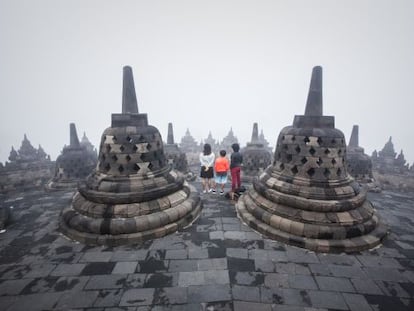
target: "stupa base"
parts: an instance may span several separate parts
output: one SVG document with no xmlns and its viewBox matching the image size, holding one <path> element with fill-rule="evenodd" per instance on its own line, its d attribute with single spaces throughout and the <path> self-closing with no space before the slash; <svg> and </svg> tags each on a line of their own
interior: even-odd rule
<svg viewBox="0 0 414 311">
<path fill-rule="evenodd" d="M 372 231 L 363 235 L 340 239 L 327 239 L 311 238 L 301 235 L 293 234 L 296 230 L 303 233 L 303 224 L 294 228 L 298 223 L 285 218 L 275 223 L 268 212 L 263 212 L 260 207 L 247 207 L 243 199 L 249 194 L 244 194 L 235 205 L 240 219 L 250 227 L 264 235 L 265 237 L 291 245 L 311 250 L 316 252 L 333 253 L 352 253 L 364 250 L 370 249 L 380 244 L 383 239 L 386 235 L 388 230 L 386 224 L 379 219 L 377 215 L 372 216 L 375 226 Z M 255 210 L 261 215 L 259 220 L 255 215 Z"/>
</svg>

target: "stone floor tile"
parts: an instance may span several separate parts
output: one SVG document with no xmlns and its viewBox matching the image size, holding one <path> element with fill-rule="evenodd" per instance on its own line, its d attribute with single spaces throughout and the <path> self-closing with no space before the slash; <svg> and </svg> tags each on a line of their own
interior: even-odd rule
<svg viewBox="0 0 414 311">
<path fill-rule="evenodd" d="M 7 311 L 17 311 L 28 310 L 32 311 L 43 310 L 56 310 L 55 306 L 60 297 L 61 297 L 62 293 L 39 293 L 41 294 L 23 295 L 19 296 L 15 302 L 11 304 Z M 3 304 L 0 305 L 3 306 Z M 1 299 L 0 302 L 1 304 Z"/>
<path fill-rule="evenodd" d="M 364 296 L 359 294 L 343 293 L 343 296 L 349 308 L 349 310 L 354 311 L 374 311 L 368 303 Z"/>
<path fill-rule="evenodd" d="M 123 275 L 117 275 L 111 274 L 113 275 L 95 275 L 91 276 L 85 287 L 86 290 L 112 289 L 124 288 L 123 287 L 126 281 L 127 276 Z"/>
<path fill-rule="evenodd" d="M 205 284 L 229 284 L 230 282 L 229 278 L 229 274 L 228 270 L 206 270 L 208 271 L 204 271 L 204 274 Z"/>
<path fill-rule="evenodd" d="M 366 278 L 351 278 L 350 280 L 356 290 L 356 292 L 362 294 L 379 295 L 383 294 L 381 290 L 373 280 Z"/>
<path fill-rule="evenodd" d="M 288 279 L 290 288 L 303 289 L 318 289 L 318 287 L 313 277 L 308 275 L 289 275 Z"/>
<path fill-rule="evenodd" d="M 116 262 L 116 263 L 113 270 L 112 269 L 112 274 L 130 274 L 134 273 L 137 267 L 138 263 L 136 262 L 129 262 L 126 261 L 122 262 Z"/>
<path fill-rule="evenodd" d="M 353 266 L 335 265 L 329 264 L 328 267 L 330 271 L 331 271 L 333 276 L 338 277 L 342 277 L 351 278 L 355 277 L 356 278 L 360 278 L 364 276 L 365 275 L 362 269 L 358 266 Z"/>
<path fill-rule="evenodd" d="M 243 258 L 247 259 L 248 257 L 248 251 L 247 249 L 239 248 L 228 248 L 227 247 L 226 252 L 227 257 Z"/>
<path fill-rule="evenodd" d="M 146 277 L 143 287 L 154 288 L 160 288 L 173 287 L 178 286 L 178 278 L 179 274 L 178 272 L 175 272 L 171 273 L 160 273 L 148 274 Z"/>
<path fill-rule="evenodd" d="M 153 288 L 133 288 L 135 289 L 130 289 L 125 291 L 122 296 L 120 301 L 119 306 L 134 306 L 151 305 L 154 297 L 155 289 Z"/>
<path fill-rule="evenodd" d="M 188 286 L 188 302 L 192 303 L 199 302 L 225 301 L 230 300 L 231 298 L 231 289 L 229 284 L 222 285 L 220 284 L 216 284 L 214 285 L 210 285 Z"/>
<path fill-rule="evenodd" d="M 123 261 L 131 262 L 135 262 L 139 260 L 145 260 L 148 254 L 148 251 L 144 250 L 136 250 L 134 251 L 114 251 L 112 254 L 112 258 L 111 256 L 110 261 L 120 262 Z"/>
<path fill-rule="evenodd" d="M 85 267 L 87 265 L 83 263 L 79 264 L 70 264 L 62 263 L 64 264 L 60 264 L 49 274 L 52 276 L 79 276 Z"/>
<path fill-rule="evenodd" d="M 225 258 L 213 258 L 211 259 L 203 259 L 197 260 L 197 270 L 201 271 L 204 270 L 224 270 L 228 268 L 227 263 L 227 259 Z"/>
<path fill-rule="evenodd" d="M 233 298 L 234 300 L 247 301 L 261 302 L 260 296 L 260 292 L 258 287 L 245 286 L 237 285 L 233 285 L 232 288 L 232 292 Z"/>
<path fill-rule="evenodd" d="M 290 276 L 289 274 L 279 273 L 263 273 L 264 277 L 264 285 L 268 287 L 277 288 L 277 287 L 290 288 L 289 278 Z"/>
<path fill-rule="evenodd" d="M 330 277 L 320 276 L 315 276 L 315 279 L 317 283 L 319 288 L 323 291 L 327 291 L 346 292 L 355 292 L 355 290 L 351 283 L 349 279 L 345 278 Z"/>
<path fill-rule="evenodd" d="M 203 285 L 205 282 L 205 275 L 204 271 L 193 271 L 189 272 L 179 272 L 178 286 L 183 287 L 187 287 L 193 285 Z"/>
<path fill-rule="evenodd" d="M 169 263 L 168 272 L 185 272 L 196 271 L 197 269 L 198 264 L 198 260 L 194 259 L 190 260 L 170 260 Z"/>
<path fill-rule="evenodd" d="M 39 264 L 31 265 L 30 267 L 30 271 L 23 276 L 26 278 L 35 278 L 46 277 L 58 266 L 55 264 L 41 263 L 43 264 Z"/>
<path fill-rule="evenodd" d="M 338 310 L 348 310 L 348 307 L 343 297 L 340 293 L 335 292 L 321 291 L 309 291 L 308 294 L 310 298 L 312 307 L 323 308 L 333 309 Z"/>
<path fill-rule="evenodd" d="M 11 295 L 17 295 L 30 283 L 35 279 L 22 279 L 20 280 L 5 280 L 4 282 L 0 283 L 0 296 Z"/>
<path fill-rule="evenodd" d="M 123 294 L 123 289 L 104 289 L 99 291 L 98 295 L 93 305 L 93 307 L 117 307 Z"/>
<path fill-rule="evenodd" d="M 63 292 L 57 303 L 56 308 L 57 309 L 67 310 L 77 308 L 85 308 L 92 307 L 94 303 L 98 296 L 99 292 L 97 291 L 71 291 L 69 292 Z"/>
<path fill-rule="evenodd" d="M 188 255 L 188 253 L 187 249 L 176 249 L 171 250 L 167 250 L 166 252 L 165 259 L 187 259 Z"/>
<path fill-rule="evenodd" d="M 108 262 L 113 256 L 114 255 L 113 252 L 102 251 L 100 252 L 88 252 L 84 253 L 82 257 L 80 258 L 79 263 L 96 262 Z"/>
<path fill-rule="evenodd" d="M 153 303 L 171 306 L 169 305 L 186 304 L 188 301 L 188 294 L 187 296 L 188 289 L 185 287 L 169 287 L 165 288 L 161 288 L 155 290 L 154 299 Z"/>
<path fill-rule="evenodd" d="M 87 263 L 81 273 L 81 275 L 100 275 L 111 274 L 115 265 L 115 262 L 89 262 L 91 263 Z"/>
</svg>

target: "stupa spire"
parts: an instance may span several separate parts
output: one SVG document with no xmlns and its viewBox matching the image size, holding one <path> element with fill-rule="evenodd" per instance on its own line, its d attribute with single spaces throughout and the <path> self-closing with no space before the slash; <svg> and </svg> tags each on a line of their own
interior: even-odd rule
<svg viewBox="0 0 414 311">
<path fill-rule="evenodd" d="M 76 128 L 74 123 L 70 123 L 70 147 L 79 148 L 80 146 L 79 140 L 77 134 Z"/>
<path fill-rule="evenodd" d="M 305 116 L 323 116 L 322 88 L 322 66 L 315 66 L 312 71 L 312 75 L 305 111 Z"/>
<path fill-rule="evenodd" d="M 358 147 L 359 143 L 359 127 L 358 125 L 354 125 L 352 131 L 349 143 L 350 148 L 351 147 Z"/>
<path fill-rule="evenodd" d="M 256 143 L 259 142 L 258 129 L 258 124 L 256 121 L 253 125 L 253 128 L 251 141 L 252 143 Z"/>
<path fill-rule="evenodd" d="M 138 105 L 136 96 L 133 76 L 132 69 L 130 66 L 124 66 L 123 69 L 123 82 L 122 105 L 122 113 L 125 114 L 138 113 Z"/>
<path fill-rule="evenodd" d="M 168 129 L 167 140 L 167 144 L 174 144 L 174 139 L 173 128 L 172 123 L 168 123 Z"/>
</svg>

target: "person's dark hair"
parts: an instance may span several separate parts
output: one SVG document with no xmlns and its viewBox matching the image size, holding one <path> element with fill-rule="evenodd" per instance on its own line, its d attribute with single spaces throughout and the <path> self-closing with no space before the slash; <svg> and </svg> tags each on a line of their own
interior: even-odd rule
<svg viewBox="0 0 414 311">
<path fill-rule="evenodd" d="M 234 143 L 231 145 L 231 149 L 232 148 L 234 152 L 238 152 L 240 149 L 240 147 L 238 143 Z"/>
<path fill-rule="evenodd" d="M 209 144 L 204 144 L 203 150 L 203 154 L 206 155 L 210 155 L 211 153 L 211 145 Z"/>
<path fill-rule="evenodd" d="M 226 157 L 226 151 L 224 150 L 220 150 L 219 154 L 220 152 L 220 156 L 224 157 L 225 155 Z"/>
</svg>

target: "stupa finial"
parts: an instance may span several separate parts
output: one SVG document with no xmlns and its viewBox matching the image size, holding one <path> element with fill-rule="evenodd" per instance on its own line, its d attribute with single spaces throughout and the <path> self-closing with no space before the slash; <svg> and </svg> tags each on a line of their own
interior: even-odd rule
<svg viewBox="0 0 414 311">
<path fill-rule="evenodd" d="M 352 147 L 358 147 L 359 143 L 359 127 L 358 125 L 354 125 L 352 129 L 351 138 L 350 136 L 349 146 Z"/>
<path fill-rule="evenodd" d="M 137 114 L 138 112 L 138 105 L 136 96 L 133 76 L 132 69 L 130 66 L 124 66 L 123 69 L 123 83 L 122 106 L 122 113 L 125 114 L 133 114 L 133 113 Z"/>
<path fill-rule="evenodd" d="M 174 144 L 174 139 L 173 128 L 172 123 L 168 123 L 168 131 L 167 140 L 167 144 Z"/>
<path fill-rule="evenodd" d="M 257 143 L 259 141 L 258 130 L 258 124 L 256 121 L 253 125 L 253 128 L 251 142 L 253 143 Z"/>
<path fill-rule="evenodd" d="M 305 116 L 322 116 L 323 114 L 322 88 L 322 66 L 316 66 L 313 68 L 310 86 L 305 111 Z"/>
<path fill-rule="evenodd" d="M 80 147 L 79 139 L 78 138 L 76 128 L 74 123 L 70 123 L 70 147 L 72 147 L 76 148 Z"/>
</svg>

